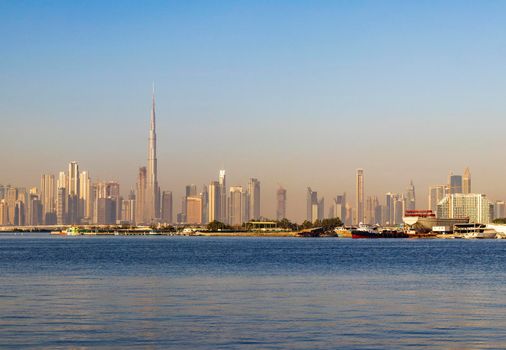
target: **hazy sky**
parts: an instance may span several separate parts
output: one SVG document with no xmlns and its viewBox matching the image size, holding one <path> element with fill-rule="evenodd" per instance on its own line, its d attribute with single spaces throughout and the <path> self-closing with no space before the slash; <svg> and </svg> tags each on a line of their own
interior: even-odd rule
<svg viewBox="0 0 506 350">
<path fill-rule="evenodd" d="M 262 184 L 262 215 L 275 216 L 275 190 L 279 182 L 288 190 L 288 217 L 299 220 L 305 216 L 305 192 L 307 185 L 325 196 L 327 207 L 333 195 L 345 191 L 354 199 L 355 168 L 364 167 L 366 196 L 405 191 L 410 179 L 414 181 L 420 208 L 426 204 L 427 185 L 445 182 L 450 169 L 460 174 L 467 165 L 472 169 L 473 191 L 487 193 L 491 199 L 506 199 L 504 148 L 506 97 L 506 1 L 136 1 L 0 1 L 0 183 L 26 187 L 38 185 L 40 175 L 66 169 L 68 161 L 75 160 L 96 179 L 119 180 L 125 193 L 135 183 L 138 167 L 146 162 L 151 86 L 154 79 L 157 93 L 159 179 L 162 189 L 174 190 L 177 211 L 185 183 L 206 184 L 217 178 L 220 167 L 227 170 L 229 185 L 246 185 L 249 177 L 258 177 Z"/>
</svg>

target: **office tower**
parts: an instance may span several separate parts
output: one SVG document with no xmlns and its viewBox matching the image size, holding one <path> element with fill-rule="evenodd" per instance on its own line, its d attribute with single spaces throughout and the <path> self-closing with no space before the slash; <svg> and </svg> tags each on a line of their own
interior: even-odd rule
<svg viewBox="0 0 506 350">
<path fill-rule="evenodd" d="M 494 215 L 493 219 L 505 218 L 506 217 L 505 212 L 505 202 L 503 201 L 496 201 L 494 205 Z"/>
<path fill-rule="evenodd" d="M 209 222 L 220 221 L 221 217 L 220 218 L 221 212 L 221 185 L 216 181 L 212 181 L 209 186 L 209 201 L 208 212 L 209 212 L 208 216 Z"/>
<path fill-rule="evenodd" d="M 449 177 L 449 194 L 463 193 L 462 192 L 462 176 L 460 175 L 452 175 L 454 174 L 450 172 Z"/>
<path fill-rule="evenodd" d="M 243 210 L 242 209 L 242 202 L 243 188 L 240 186 L 231 186 L 230 189 L 230 207 L 229 209 L 230 225 L 235 226 L 241 226 L 243 222 L 242 217 Z"/>
<path fill-rule="evenodd" d="M 203 185 L 203 189 L 200 195 L 202 199 L 202 223 L 205 224 L 209 223 L 208 212 L 209 214 L 208 208 L 209 202 L 209 198 L 208 189 L 206 185 Z"/>
<path fill-rule="evenodd" d="M 394 209 L 393 218 L 394 216 L 393 224 L 395 225 L 399 225 L 403 223 L 403 218 L 405 211 L 405 206 L 406 202 L 404 196 L 402 195 L 397 195 L 396 199 L 394 203 Z"/>
<path fill-rule="evenodd" d="M 172 224 L 173 222 L 173 201 L 172 192 L 170 191 L 163 191 L 162 195 L 161 204 L 161 215 L 162 221 L 163 223 Z"/>
<path fill-rule="evenodd" d="M 82 218 L 86 218 L 86 221 L 91 221 L 92 216 L 92 211 L 93 203 L 91 200 L 91 183 L 89 175 L 87 171 L 82 171 L 79 178 L 80 186 L 79 203 L 80 211 L 80 215 Z"/>
<path fill-rule="evenodd" d="M 8 220 L 9 224 L 13 225 L 14 223 L 15 206 L 18 198 L 18 189 L 14 187 L 9 186 L 7 189 L 5 196 L 6 201 L 8 209 Z"/>
<path fill-rule="evenodd" d="M 135 221 L 135 199 L 130 199 L 130 195 L 127 199 L 122 200 L 121 211 L 121 217 L 120 221 L 123 223 L 133 224 Z"/>
<path fill-rule="evenodd" d="M 324 215 L 325 205 L 324 197 L 323 197 L 318 201 L 317 210 L 317 219 L 321 221 L 322 220 L 324 219 Z"/>
<path fill-rule="evenodd" d="M 8 225 L 10 224 L 9 220 L 8 205 L 6 200 L 5 199 L 1 199 L 0 202 L 0 225 L 4 225 L 2 226 Z"/>
<path fill-rule="evenodd" d="M 376 197 L 375 196 L 373 204 L 374 208 L 374 219 L 373 223 L 378 225 L 382 224 L 383 220 L 383 216 L 382 218 L 383 212 L 383 208 L 379 202 L 379 199 Z"/>
<path fill-rule="evenodd" d="M 406 196 L 406 210 L 415 210 L 416 208 L 416 200 L 415 189 L 412 179 L 407 189 Z"/>
<path fill-rule="evenodd" d="M 462 179 L 462 193 L 467 194 L 468 194 L 472 193 L 471 188 L 471 174 L 469 168 L 467 167 L 464 172 Z"/>
<path fill-rule="evenodd" d="M 391 226 L 396 225 L 402 223 L 402 218 L 404 214 L 404 199 L 402 195 L 392 193 L 388 192 L 385 196 L 385 214 L 383 218 L 384 223 Z"/>
<path fill-rule="evenodd" d="M 136 187 L 136 224 L 145 224 L 149 223 L 147 219 L 146 208 L 146 193 L 147 175 L 147 171 L 146 167 L 140 167 L 139 169 L 137 182 Z"/>
<path fill-rule="evenodd" d="M 346 220 L 346 194 L 341 194 L 343 195 L 337 195 L 334 199 L 334 213 L 333 217 L 335 218 L 339 218 L 344 224 Z"/>
<path fill-rule="evenodd" d="M 178 215 L 178 223 L 186 223 L 187 213 L 187 196 L 182 196 L 181 199 L 181 210 L 179 214 Z"/>
<path fill-rule="evenodd" d="M 146 174 L 145 206 L 144 210 L 145 212 L 144 218 L 145 223 L 150 224 L 156 221 L 159 217 L 159 197 L 160 191 L 158 186 L 157 173 L 156 137 L 156 127 L 155 102 L 154 85 L 153 87 L 152 104 L 150 126 L 148 144 L 148 154 Z"/>
<path fill-rule="evenodd" d="M 228 215 L 227 211 L 228 209 L 227 202 L 227 195 L 226 178 L 226 174 L 225 170 L 220 170 L 219 173 L 220 196 L 220 208 L 219 221 L 226 223 L 228 222 L 227 217 L 228 219 Z"/>
<path fill-rule="evenodd" d="M 260 182 L 255 178 L 251 178 L 248 185 L 249 207 L 249 219 L 256 220 L 260 220 Z"/>
<path fill-rule="evenodd" d="M 111 197 L 101 197 L 97 199 L 97 223 L 100 225 L 111 225 L 116 224 L 117 219 L 116 212 L 117 212 L 116 207 L 116 203 L 117 203 L 115 199 Z"/>
<path fill-rule="evenodd" d="M 39 196 L 32 188 L 28 197 L 28 202 L 26 214 L 26 224 L 33 226 L 39 225 L 43 224 L 42 215 L 42 204 Z"/>
<path fill-rule="evenodd" d="M 16 226 L 24 226 L 25 224 L 25 205 L 23 201 L 19 200 L 18 199 L 15 203 L 14 209 L 14 220 L 13 224 Z"/>
<path fill-rule="evenodd" d="M 446 193 L 446 187 L 448 186 L 442 185 L 435 185 L 429 187 L 429 199 L 428 197 L 429 209 L 432 210 L 435 214 L 437 211 L 437 204 L 445 197 Z"/>
<path fill-rule="evenodd" d="M 56 209 L 57 223 L 58 225 L 62 225 L 67 224 L 67 195 L 66 188 L 64 187 L 58 187 L 57 192 Z"/>
<path fill-rule="evenodd" d="M 121 206 L 122 202 L 122 198 L 120 192 L 120 186 L 118 182 L 113 181 L 109 181 L 105 183 L 105 194 L 104 198 L 110 198 L 115 202 L 114 205 L 116 211 L 115 216 L 116 219 L 120 218 L 122 210 Z"/>
<path fill-rule="evenodd" d="M 470 223 L 477 223 L 486 224 L 490 222 L 490 203 L 485 194 L 467 194 L 458 193 L 447 195 L 437 206 L 437 212 L 438 218 L 469 218 Z"/>
<path fill-rule="evenodd" d="M 202 224 L 202 198 L 197 195 L 193 195 L 195 196 L 190 196 L 186 197 L 186 206 L 187 204 L 186 213 L 186 222 L 189 224 L 194 224 L 198 225 Z"/>
<path fill-rule="evenodd" d="M 318 217 L 318 199 L 317 192 L 312 190 L 309 186 L 307 189 L 306 202 L 306 206 L 307 210 L 306 213 L 306 220 L 310 222 L 314 222 Z"/>
<path fill-rule="evenodd" d="M 368 196 L 366 199 L 365 206 L 365 213 L 364 220 L 366 224 L 373 224 L 374 222 L 374 213 L 373 198 L 372 196 Z"/>
<path fill-rule="evenodd" d="M 197 186 L 194 184 L 190 184 L 192 185 L 187 185 L 185 188 L 185 192 L 187 197 L 190 196 L 196 196 L 197 194 Z"/>
<path fill-rule="evenodd" d="M 68 199 L 67 206 L 67 219 L 69 224 L 80 224 L 80 211 L 79 207 L 80 187 L 79 168 L 77 162 L 74 161 L 69 163 L 68 175 L 67 180 L 68 181 L 67 192 Z"/>
<path fill-rule="evenodd" d="M 276 193 L 277 201 L 276 218 L 278 221 L 284 219 L 282 218 L 286 218 L 286 199 L 287 201 L 286 189 L 280 186 L 277 191 Z"/>
<path fill-rule="evenodd" d="M 45 174 L 41 176 L 40 193 L 40 199 L 42 204 L 43 210 L 42 214 L 43 218 L 43 223 L 49 225 L 56 224 L 55 207 L 56 188 L 56 184 L 54 175 L 49 175 Z"/>
<path fill-rule="evenodd" d="M 356 174 L 356 197 L 357 217 L 355 221 L 357 224 L 363 222 L 364 220 L 364 176 L 363 169 L 357 169 Z"/>
</svg>

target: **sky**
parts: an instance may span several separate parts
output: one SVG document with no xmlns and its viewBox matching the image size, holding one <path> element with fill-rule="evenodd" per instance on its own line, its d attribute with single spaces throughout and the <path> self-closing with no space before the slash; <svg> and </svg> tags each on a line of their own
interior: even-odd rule
<svg viewBox="0 0 506 350">
<path fill-rule="evenodd" d="M 220 168 L 227 169 L 228 184 L 247 186 L 248 178 L 257 177 L 262 183 L 262 216 L 275 217 L 275 191 L 280 184 L 287 189 L 289 219 L 304 220 L 306 187 L 310 186 L 326 198 L 327 207 L 335 195 L 345 191 L 353 203 L 356 168 L 364 168 L 365 194 L 383 197 L 386 192 L 404 192 L 411 179 L 416 187 L 418 208 L 426 206 L 428 185 L 446 183 L 449 171 L 461 174 L 468 165 L 471 169 L 474 192 L 485 193 L 493 200 L 506 199 L 506 164 L 503 160 L 506 101 L 506 1 L 80 1 L 0 1 L 0 184 L 29 187 L 38 185 L 41 174 L 63 171 L 73 159 L 96 180 L 119 180 L 124 194 L 135 184 L 138 167 L 146 164 L 152 82 L 156 84 L 159 180 L 162 190 L 173 190 L 177 211 L 185 184 L 203 185 L 217 179 Z"/>
</svg>

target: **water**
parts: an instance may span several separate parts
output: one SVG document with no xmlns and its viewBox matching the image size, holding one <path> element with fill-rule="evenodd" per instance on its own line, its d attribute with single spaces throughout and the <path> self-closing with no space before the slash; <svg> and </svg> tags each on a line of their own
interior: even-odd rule
<svg viewBox="0 0 506 350">
<path fill-rule="evenodd" d="M 506 241 L 418 240 L 357 240 L 335 239 L 169 237 L 50 237 L 44 234 L 18 236 L 0 234 L 0 347 L 83 348 L 188 348 L 401 348 L 405 347 L 502 348 L 506 347 Z"/>
</svg>

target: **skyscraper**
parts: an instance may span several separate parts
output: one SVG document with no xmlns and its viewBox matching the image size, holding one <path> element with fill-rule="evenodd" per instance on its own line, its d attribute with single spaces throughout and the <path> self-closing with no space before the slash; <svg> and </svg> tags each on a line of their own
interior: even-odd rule
<svg viewBox="0 0 506 350">
<path fill-rule="evenodd" d="M 209 195 L 208 214 L 208 218 L 209 222 L 220 221 L 221 217 L 221 197 L 222 199 L 221 192 L 221 185 L 216 181 L 212 181 L 209 186 Z"/>
<path fill-rule="evenodd" d="M 462 176 L 460 175 L 455 175 L 451 172 L 450 171 L 449 178 L 449 194 L 463 193 L 462 192 Z"/>
<path fill-rule="evenodd" d="M 251 178 L 248 185 L 249 205 L 249 219 L 254 220 L 258 220 L 260 217 L 260 182 L 255 178 Z"/>
<path fill-rule="evenodd" d="M 79 198 L 80 216 L 86 218 L 89 222 L 93 216 L 92 213 L 93 203 L 91 197 L 91 183 L 89 175 L 87 171 L 83 171 L 80 175 L 80 191 Z"/>
<path fill-rule="evenodd" d="M 243 224 L 242 215 L 243 211 L 242 210 L 242 202 L 243 188 L 240 186 L 231 186 L 230 189 L 230 225 L 235 226 L 239 226 Z"/>
<path fill-rule="evenodd" d="M 277 191 L 277 205 L 276 216 L 277 220 L 282 220 L 280 219 L 286 218 L 286 189 L 280 186 Z"/>
<path fill-rule="evenodd" d="M 67 217 L 68 223 L 73 224 L 80 224 L 80 210 L 79 206 L 80 190 L 80 180 L 79 167 L 77 162 L 73 161 L 69 163 L 68 174 L 68 182 L 67 193 L 68 197 L 67 208 Z"/>
<path fill-rule="evenodd" d="M 135 214 L 137 224 L 144 224 L 149 223 L 146 218 L 146 191 L 147 175 L 147 171 L 146 167 L 140 167 L 138 174 L 136 197 L 136 216 Z"/>
<path fill-rule="evenodd" d="M 220 170 L 219 175 L 220 195 L 221 195 L 220 199 L 219 214 L 219 221 L 226 223 L 228 222 L 227 217 L 228 219 L 227 206 L 227 195 L 226 178 L 226 174 L 225 170 Z M 211 218 L 210 221 L 212 221 Z"/>
<path fill-rule="evenodd" d="M 314 222 L 318 217 L 318 196 L 316 191 L 311 191 L 313 190 L 309 187 L 307 188 L 306 203 L 306 220 L 310 222 Z"/>
<path fill-rule="evenodd" d="M 161 217 L 163 222 L 165 223 L 172 224 L 173 222 L 173 203 L 172 192 L 170 191 L 163 191 L 162 195 L 161 212 Z"/>
<path fill-rule="evenodd" d="M 444 198 L 446 194 L 445 191 L 447 186 L 445 185 L 435 185 L 429 187 L 429 196 L 428 200 L 429 204 L 429 209 L 431 209 L 435 214 L 437 211 L 437 204 Z"/>
<path fill-rule="evenodd" d="M 469 168 L 467 167 L 464 172 L 462 179 L 462 193 L 467 194 L 468 194 L 472 193 L 471 188 L 471 174 Z"/>
<path fill-rule="evenodd" d="M 334 200 L 334 218 L 340 218 L 340 219 L 344 224 L 346 221 L 346 194 L 344 193 L 341 195 L 337 195 Z"/>
<path fill-rule="evenodd" d="M 56 201 L 56 183 L 54 175 L 42 175 L 41 178 L 40 197 L 42 205 L 42 213 L 43 223 L 47 225 L 51 225 L 56 224 L 56 207 L 55 209 Z"/>
<path fill-rule="evenodd" d="M 364 176 L 363 169 L 357 169 L 356 176 L 356 199 L 357 215 L 356 222 L 357 224 L 364 221 Z"/>
<path fill-rule="evenodd" d="M 190 196 L 186 197 L 186 203 L 187 207 L 186 212 L 186 222 L 189 224 L 195 224 L 199 225 L 202 224 L 202 200 L 201 196 L 197 195 L 192 195 L 194 196 Z"/>
<path fill-rule="evenodd" d="M 152 104 L 148 145 L 148 153 L 146 175 L 146 185 L 145 208 L 146 215 L 145 219 L 148 224 L 155 222 L 159 217 L 159 198 L 160 191 L 158 186 L 157 173 L 156 137 L 156 127 L 155 104 L 155 98 L 154 85 L 153 87 Z"/>
<path fill-rule="evenodd" d="M 406 210 L 415 210 L 416 208 L 416 200 L 415 187 L 412 180 L 411 180 L 409 185 L 407 189 L 406 196 Z"/>
</svg>

